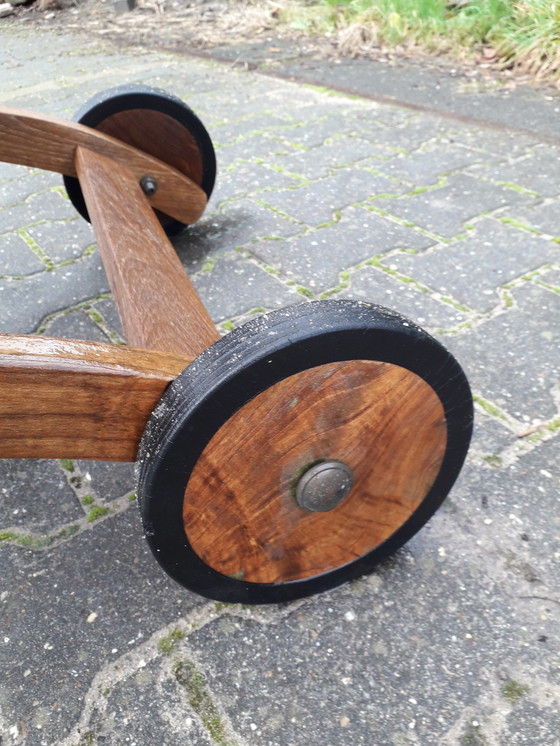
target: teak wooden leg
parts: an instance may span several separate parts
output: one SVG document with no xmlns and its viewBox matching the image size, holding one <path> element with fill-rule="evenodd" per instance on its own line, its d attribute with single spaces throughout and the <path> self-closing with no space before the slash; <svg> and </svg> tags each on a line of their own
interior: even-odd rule
<svg viewBox="0 0 560 746">
<path fill-rule="evenodd" d="M 199 121 L 183 104 L 151 89 L 125 90 L 95 102 L 91 130 L 83 124 L 64 126 L 57 120 L 0 109 L 0 156 L 55 169 L 78 179 L 77 208 L 91 221 L 129 347 L 12 336 L 0 337 L 0 455 L 138 460 L 138 494 L 146 538 L 160 564 L 179 584 L 211 598 L 234 602 L 261 603 L 290 600 L 324 590 L 362 575 L 401 546 L 425 524 L 450 491 L 467 453 L 474 414 L 469 386 L 460 365 L 437 341 L 402 315 L 370 303 L 337 300 L 308 303 L 259 316 L 221 339 L 166 236 L 159 209 L 180 222 L 199 214 L 213 183 L 213 148 Z M 142 128 L 158 124 L 178 138 L 194 163 L 183 163 Z M 149 190 L 138 183 L 147 168 L 160 169 Z M 206 150 L 207 177 L 204 181 L 201 142 Z M 2 132 L 9 134 L 11 146 L 2 146 Z M 164 158 L 159 167 L 154 153 Z"/>
<path fill-rule="evenodd" d="M 75 164 L 112 292 L 117 306 L 127 341 L 133 345 L 194 357 L 220 338 L 214 325 L 185 272 L 181 263 L 131 171 L 125 166 L 85 148 L 79 147 L 76 152 Z"/>
</svg>

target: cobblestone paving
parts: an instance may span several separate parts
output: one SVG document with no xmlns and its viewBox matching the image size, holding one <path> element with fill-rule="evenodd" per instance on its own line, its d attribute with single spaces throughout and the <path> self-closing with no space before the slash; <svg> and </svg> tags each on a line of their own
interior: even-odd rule
<svg viewBox="0 0 560 746">
<path fill-rule="evenodd" d="M 0 744 L 72 746 L 97 744 L 253 746 L 455 744 L 557 746 L 560 742 L 559 566 L 560 546 L 559 476 L 560 148 L 523 138 L 185 58 L 84 43 L 84 38 L 2 29 L 0 104 L 69 117 L 92 94 L 125 81 L 159 86 L 184 98 L 203 119 L 216 145 L 219 171 L 215 193 L 203 219 L 175 241 L 178 253 L 221 332 L 265 311 L 318 298 L 367 298 L 412 317 L 441 340 L 464 365 L 476 397 L 477 425 L 468 463 L 443 508 L 410 543 L 368 577 L 321 596 L 280 607 L 244 608 L 205 601 L 179 588 L 158 569 L 143 541 L 136 509 L 133 465 L 23 460 L 1 462 Z M 0 330 L 116 342 L 122 334 L 89 225 L 76 215 L 56 175 L 0 163 Z"/>
</svg>

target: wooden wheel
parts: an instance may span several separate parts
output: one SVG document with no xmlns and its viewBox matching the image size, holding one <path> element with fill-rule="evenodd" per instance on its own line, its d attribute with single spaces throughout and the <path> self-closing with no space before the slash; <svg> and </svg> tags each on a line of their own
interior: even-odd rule
<svg viewBox="0 0 560 746">
<path fill-rule="evenodd" d="M 199 185 L 209 198 L 214 186 L 216 174 L 216 162 L 214 149 L 209 134 L 196 114 L 180 99 L 162 90 L 140 85 L 123 85 L 99 93 L 85 103 L 75 116 L 76 122 L 111 136 L 148 154 L 173 167 Z M 90 220 L 78 178 L 64 176 L 65 188 L 75 208 L 86 220 Z M 186 225 L 159 212 L 158 217 L 168 235 L 176 235 Z"/>
<path fill-rule="evenodd" d="M 249 322 L 206 349 L 169 387 L 148 423 L 139 448 L 139 497 L 146 536 L 153 551 L 165 570 L 182 585 L 211 598 L 234 602 L 261 603 L 285 601 L 331 588 L 365 573 L 411 538 L 438 508 L 455 481 L 465 457 L 472 428 L 472 400 L 468 384 L 459 364 L 440 344 L 412 322 L 379 306 L 353 301 L 321 301 L 278 311 Z"/>
</svg>

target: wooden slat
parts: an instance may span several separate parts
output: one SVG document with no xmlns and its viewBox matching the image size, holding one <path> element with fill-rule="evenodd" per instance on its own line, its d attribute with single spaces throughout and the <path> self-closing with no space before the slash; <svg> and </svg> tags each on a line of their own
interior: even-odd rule
<svg viewBox="0 0 560 746">
<path fill-rule="evenodd" d="M 74 157 L 77 146 L 89 148 L 127 166 L 132 172 L 137 182 L 145 175 L 156 177 L 158 184 L 157 192 L 148 199 L 153 207 L 183 223 L 191 224 L 197 221 L 204 211 L 207 200 L 205 192 L 187 176 L 153 157 L 110 136 L 82 125 L 54 117 L 0 106 L 0 160 L 52 171 L 71 176 L 77 176 Z"/>
<path fill-rule="evenodd" d="M 123 346 L 80 341 L 17 335 L 0 335 L 0 458 L 73 458 L 115 461 L 134 461 L 141 436 L 148 418 L 168 385 L 191 361 L 184 357 Z"/>
<path fill-rule="evenodd" d="M 133 175 L 128 168 L 88 149 L 79 147 L 76 153 L 76 167 L 111 289 L 115 299 L 128 343 L 134 346 L 161 350 L 191 357 L 196 356 L 219 338 L 214 325 L 185 272 L 181 263 Z"/>
</svg>

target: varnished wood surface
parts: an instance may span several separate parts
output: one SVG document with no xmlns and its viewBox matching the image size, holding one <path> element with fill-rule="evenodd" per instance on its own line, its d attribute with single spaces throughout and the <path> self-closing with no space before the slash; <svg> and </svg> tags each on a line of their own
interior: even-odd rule
<svg viewBox="0 0 560 746">
<path fill-rule="evenodd" d="M 170 382 L 191 362 L 189 358 L 117 345 L 20 335 L 0 335 L 0 458 L 75 458 L 120 461 L 134 461 L 141 436 L 148 418 Z"/>
<path fill-rule="evenodd" d="M 96 126 L 97 130 L 126 143 L 145 153 L 149 154 L 187 176 L 198 185 L 202 184 L 203 166 L 201 155 L 196 141 L 185 126 L 172 117 L 161 112 L 147 109 L 128 109 L 112 115 Z"/>
<path fill-rule="evenodd" d="M 54 117 L 0 106 L 0 160 L 52 171 L 70 176 L 76 177 L 75 154 L 77 146 L 86 147 L 104 155 L 119 163 L 124 164 L 132 171 L 137 182 L 145 175 L 156 177 L 159 189 L 148 199 L 153 207 L 183 223 L 191 224 L 197 221 L 204 211 L 207 201 L 205 192 L 192 179 L 160 160 L 102 132 L 78 124 Z M 151 133 L 152 140 L 167 136 L 167 131 L 160 133 L 156 130 Z M 183 139 L 178 144 L 179 148 L 184 144 Z"/>
<path fill-rule="evenodd" d="M 421 504 L 439 472 L 448 439 L 443 405 L 431 387 L 414 373 L 395 365 L 370 361 L 353 361 L 319 366 L 281 381 L 249 402 L 215 434 L 198 461 L 185 491 L 183 514 L 185 532 L 195 552 L 214 570 L 252 582 L 277 583 L 311 577 L 344 565 L 372 550 L 397 530 Z M 355 481 L 350 494 L 334 509 L 325 513 L 312 513 L 298 507 L 293 491 L 299 473 L 319 459 L 339 459 L 353 470 Z"/>
<path fill-rule="evenodd" d="M 184 270 L 181 263 L 138 184 L 128 168 L 80 146 L 76 154 L 76 167 L 107 275 L 128 343 L 134 346 L 164 351 L 194 357 L 220 338 L 214 325 Z"/>
</svg>

